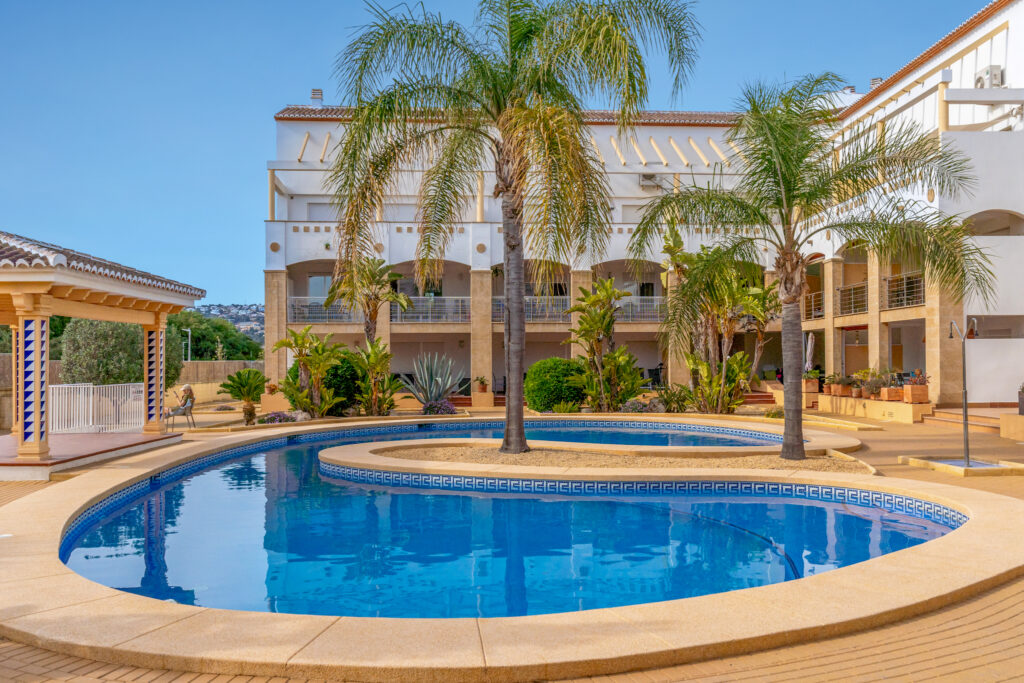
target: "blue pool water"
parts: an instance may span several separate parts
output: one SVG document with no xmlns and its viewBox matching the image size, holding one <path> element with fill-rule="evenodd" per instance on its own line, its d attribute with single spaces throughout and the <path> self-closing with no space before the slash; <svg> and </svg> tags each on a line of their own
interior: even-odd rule
<svg viewBox="0 0 1024 683">
<path fill-rule="evenodd" d="M 67 539 L 62 554 L 70 568 L 99 583 L 155 598 L 208 607 L 291 613 L 401 617 L 494 617 L 584 610 L 696 596 L 785 581 L 847 565 L 918 544 L 948 532 L 950 528 L 932 520 L 877 508 L 810 499 L 691 494 L 600 497 L 570 496 L 521 496 L 376 487 L 320 477 L 316 454 L 320 449 L 346 442 L 425 437 L 419 430 L 282 446 L 230 459 L 144 492 Z M 459 432 L 430 430 L 436 436 L 466 435 Z"/>
</svg>

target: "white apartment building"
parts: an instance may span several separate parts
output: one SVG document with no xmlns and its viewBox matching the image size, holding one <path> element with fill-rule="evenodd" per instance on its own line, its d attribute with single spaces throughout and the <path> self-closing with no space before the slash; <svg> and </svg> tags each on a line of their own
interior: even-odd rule
<svg viewBox="0 0 1024 683">
<path fill-rule="evenodd" d="M 996 0 L 888 77 L 874 81 L 868 93 L 843 92 L 843 136 L 884 134 L 884 128 L 910 121 L 969 155 L 978 181 L 972 196 L 953 201 L 929 188 L 888 187 L 888 192 L 926 202 L 972 221 L 975 239 L 991 253 L 999 294 L 990 306 L 972 300 L 959 304 L 901 264 L 880 263 L 871 254 L 827 238 L 818 243 L 804 307 L 804 334 L 815 335 L 814 360 L 828 372 L 850 373 L 865 367 L 923 370 L 931 376 L 931 399 L 940 405 L 960 402 L 960 341 L 949 337 L 950 322 L 978 318 L 978 336 L 967 343 L 971 403 L 1015 403 L 1017 388 L 1024 379 L 1024 38 L 1024 0 Z M 638 278 L 626 267 L 626 247 L 645 202 L 676 183 L 705 182 L 714 174 L 729 184 L 741 164 L 724 137 L 733 115 L 726 112 L 647 112 L 630 135 L 618 137 L 611 112 L 590 112 L 591 134 L 611 183 L 614 224 L 605 256 L 595 263 L 563 264 L 563 283 L 553 294 L 527 291 L 527 364 L 549 356 L 568 356 L 569 298 L 597 277 L 615 277 L 618 286 L 633 293 L 623 303 L 616 341 L 627 344 L 648 373 L 678 376 L 657 341 L 665 283 L 660 264 L 651 261 L 648 273 Z M 494 184 L 493 169 L 481 168 L 483 183 L 451 242 L 440 286 L 429 292 L 417 292 L 411 278 L 417 237 L 416 196 L 422 168 L 411 168 L 379 216 L 377 252 L 408 278 L 398 285 L 413 297 L 413 308 L 384 315 L 378 329 L 396 354 L 394 371 L 408 372 L 419 353 L 442 352 L 456 360 L 466 378 L 489 377 L 495 390 L 503 390 L 502 301 L 500 206 L 489 194 Z M 324 105 L 318 89 L 309 104 L 287 106 L 276 114 L 277 157 L 268 163 L 268 215 L 265 225 L 266 340 L 268 348 L 290 328 L 308 325 L 352 346 L 362 342 L 362 324 L 353 312 L 321 306 L 333 267 L 336 214 L 324 187 L 333 149 L 347 118 L 345 108 Z M 278 380 L 288 368 L 285 352 L 267 353 L 267 375 Z M 777 341 L 766 349 L 762 371 L 781 363 Z M 753 344 L 741 334 L 736 347 Z M 694 250 L 702 243 L 699 235 L 689 243 Z"/>
</svg>

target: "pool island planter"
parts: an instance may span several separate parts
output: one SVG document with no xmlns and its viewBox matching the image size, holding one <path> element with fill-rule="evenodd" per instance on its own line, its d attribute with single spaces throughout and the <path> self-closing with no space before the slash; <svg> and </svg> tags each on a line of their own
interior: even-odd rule
<svg viewBox="0 0 1024 683">
<path fill-rule="evenodd" d="M 150 599 L 103 586 L 77 575 L 60 562 L 57 549 L 70 524 L 91 507 L 173 469 L 194 471 L 229 448 L 254 452 L 264 441 L 311 437 L 326 427 L 290 426 L 271 433 L 229 435 L 216 440 L 184 444 L 121 460 L 116 466 L 93 470 L 0 507 L 0 527 L 11 536 L 0 538 L 0 636 L 61 652 L 124 665 L 223 674 L 364 680 L 509 681 L 588 676 L 685 663 L 819 639 L 877 626 L 937 609 L 1024 575 L 1024 544 L 1018 543 L 1024 517 L 1024 501 L 947 485 L 868 476 L 800 471 L 542 468 L 419 462 L 420 471 L 437 473 L 437 468 L 488 468 L 488 475 L 549 480 L 634 481 L 760 481 L 787 485 L 841 487 L 927 501 L 955 510 L 969 518 L 960 528 L 934 540 L 861 563 L 793 581 L 685 599 L 585 611 L 518 617 L 432 619 L 358 618 L 246 612 L 197 607 Z"/>
</svg>

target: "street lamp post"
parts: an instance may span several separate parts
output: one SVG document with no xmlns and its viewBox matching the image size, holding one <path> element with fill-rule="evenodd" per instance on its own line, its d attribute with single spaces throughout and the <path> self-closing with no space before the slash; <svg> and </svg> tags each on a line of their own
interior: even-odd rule
<svg viewBox="0 0 1024 683">
<path fill-rule="evenodd" d="M 186 360 L 191 362 L 191 338 L 192 332 L 191 328 L 182 328 L 183 331 L 187 332 L 187 349 Z"/>
<path fill-rule="evenodd" d="M 972 317 L 968 322 L 966 333 L 962 332 L 956 321 L 952 319 L 950 327 L 949 339 L 954 339 L 954 329 L 961 340 L 962 352 L 962 415 L 963 433 L 964 467 L 970 468 L 968 409 L 967 372 L 966 353 L 966 342 L 971 332 L 977 330 L 977 319 Z"/>
</svg>

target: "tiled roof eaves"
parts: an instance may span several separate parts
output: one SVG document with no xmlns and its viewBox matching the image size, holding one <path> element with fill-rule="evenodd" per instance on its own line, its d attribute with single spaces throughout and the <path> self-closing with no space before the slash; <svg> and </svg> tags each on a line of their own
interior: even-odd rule
<svg viewBox="0 0 1024 683">
<path fill-rule="evenodd" d="M 841 119 L 847 118 L 861 109 L 891 87 L 895 85 L 968 33 L 1017 0 L 994 0 L 968 19 L 886 79 L 880 84 L 842 111 L 839 115 Z"/>
<path fill-rule="evenodd" d="M 737 114 L 729 112 L 665 111 L 647 111 L 640 114 L 636 123 L 640 125 L 684 125 L 707 126 L 730 126 Z M 344 121 L 350 118 L 351 109 L 347 107 L 333 106 L 316 107 L 300 105 L 289 105 L 274 115 L 275 120 L 284 121 Z M 590 124 L 614 124 L 616 120 L 616 111 L 593 110 L 586 113 L 586 122 Z"/>
<path fill-rule="evenodd" d="M 0 231 L 0 268 L 28 268 L 43 267 L 64 268 L 98 275 L 122 281 L 166 290 L 199 299 L 205 297 L 205 290 L 103 259 L 48 243 Z"/>
</svg>

